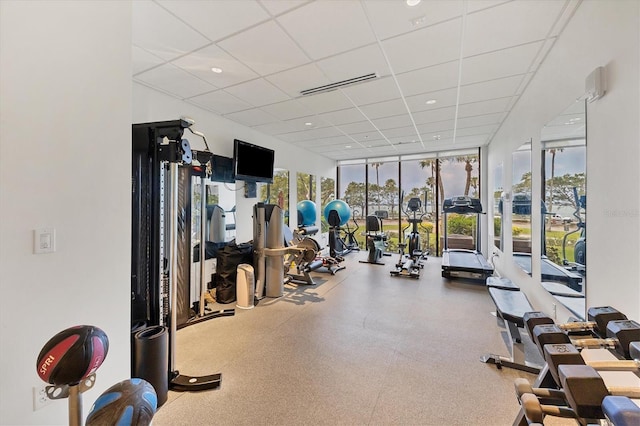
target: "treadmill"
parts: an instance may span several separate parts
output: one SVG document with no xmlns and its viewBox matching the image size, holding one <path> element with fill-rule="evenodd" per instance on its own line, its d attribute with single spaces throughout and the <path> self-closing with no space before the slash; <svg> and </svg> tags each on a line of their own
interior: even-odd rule
<svg viewBox="0 0 640 426">
<path fill-rule="evenodd" d="M 444 246 L 442 258 L 442 277 L 447 279 L 454 278 L 462 278 L 474 280 L 480 280 L 484 283 L 488 277 L 493 275 L 494 269 L 487 261 L 480 252 L 480 222 L 479 218 L 482 213 L 482 206 L 479 199 L 471 198 L 467 196 L 460 196 L 444 200 L 443 207 L 444 229 Z M 448 249 L 447 215 L 451 213 L 466 214 L 473 214 L 477 215 L 476 225 L 475 250 L 461 249 Z"/>
<path fill-rule="evenodd" d="M 582 276 L 573 272 L 554 263 L 547 256 L 543 255 L 541 257 L 541 277 L 542 281 L 549 281 L 562 283 L 574 290 L 580 292 L 582 291 Z M 529 275 L 532 276 L 531 255 L 530 253 L 513 252 L 513 260 Z"/>
</svg>

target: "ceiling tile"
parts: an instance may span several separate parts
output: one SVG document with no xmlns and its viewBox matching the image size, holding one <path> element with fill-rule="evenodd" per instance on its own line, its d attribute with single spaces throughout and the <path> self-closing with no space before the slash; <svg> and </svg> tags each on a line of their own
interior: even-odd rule
<svg viewBox="0 0 640 426">
<path fill-rule="evenodd" d="M 437 122 L 454 119 L 455 117 L 455 107 L 445 107 L 414 113 L 412 114 L 416 125 L 421 124 L 433 122 Z"/>
<path fill-rule="evenodd" d="M 215 87 L 171 64 L 167 64 L 139 74 L 135 76 L 135 80 L 145 83 L 150 86 L 175 95 L 181 98 L 188 98 L 201 93 L 210 91 L 215 89 Z"/>
<path fill-rule="evenodd" d="M 558 16 L 564 7 L 565 1 L 549 0 L 528 1 L 513 1 L 468 15 L 466 21 L 464 47 L 464 56 L 470 56 L 544 39 L 549 32 Z"/>
<path fill-rule="evenodd" d="M 464 59 L 462 69 L 462 84 L 466 84 L 489 80 L 526 73 L 544 42 L 537 42 L 484 54 Z"/>
<path fill-rule="evenodd" d="M 302 130 L 302 128 L 300 128 L 293 123 L 290 123 L 286 121 L 277 121 L 277 122 L 265 124 L 254 126 L 255 129 L 264 133 L 272 135 L 276 135 L 285 133 L 289 133 L 297 131 Z"/>
<path fill-rule="evenodd" d="M 274 104 L 263 106 L 261 109 L 283 120 L 285 120 L 314 115 L 313 111 L 298 100 L 294 99 Z"/>
<path fill-rule="evenodd" d="M 330 145 L 339 145 L 354 144 L 353 140 L 346 136 L 342 135 L 338 136 L 324 138 L 318 138 L 314 140 L 305 141 L 300 143 L 301 145 L 308 146 L 322 146 L 322 147 Z"/>
<path fill-rule="evenodd" d="M 502 98 L 496 99 L 465 104 L 461 104 L 458 109 L 458 117 L 466 117 L 507 111 L 507 108 L 511 100 L 511 97 Z"/>
<path fill-rule="evenodd" d="M 412 112 L 416 112 L 437 109 L 449 106 L 453 106 L 456 104 L 457 94 L 457 89 L 455 88 L 454 88 L 405 97 L 407 104 Z M 427 104 L 426 102 L 434 99 L 437 102 L 433 104 Z"/>
<path fill-rule="evenodd" d="M 490 114 L 461 118 L 457 120 L 457 128 L 473 127 L 485 125 L 496 124 L 500 123 L 504 117 L 505 113 L 494 113 Z"/>
<path fill-rule="evenodd" d="M 236 98 L 230 94 L 222 90 L 217 90 L 217 91 L 198 96 L 188 99 L 189 102 L 203 107 L 222 115 L 231 113 L 247 109 L 251 109 L 251 105 L 247 104 L 247 103 Z"/>
<path fill-rule="evenodd" d="M 332 82 L 344 81 L 352 78 L 375 73 L 379 78 L 391 74 L 386 60 L 378 44 L 374 43 L 364 47 L 324 59 L 317 62 L 318 66 Z"/>
<path fill-rule="evenodd" d="M 275 16 L 280 14 L 300 5 L 308 2 L 308 0 L 259 0 L 272 16 Z"/>
<path fill-rule="evenodd" d="M 349 0 L 341 0 L 337 9 L 335 1 L 319 1 L 310 3 L 277 18 L 278 21 L 283 27 L 297 42 L 310 57 L 316 60 L 365 45 L 372 43 L 376 41 L 359 1 Z"/>
<path fill-rule="evenodd" d="M 462 15 L 462 0 L 436 0 L 424 1 L 413 7 L 407 6 L 404 1 L 382 1 L 370 0 L 363 3 L 366 8 L 371 23 L 378 38 L 382 40 L 401 34 L 420 29 Z"/>
<path fill-rule="evenodd" d="M 441 134 L 444 132 L 450 131 L 453 132 L 454 126 L 454 120 L 447 120 L 445 121 L 420 124 L 416 125 L 420 134 Z"/>
<path fill-rule="evenodd" d="M 325 85 L 331 82 L 317 66 L 313 63 L 268 76 L 266 79 L 292 97 L 299 97 L 301 91 Z"/>
<path fill-rule="evenodd" d="M 364 105 L 359 107 L 361 111 L 365 114 L 367 118 L 372 119 L 376 119 L 390 116 L 399 115 L 406 113 L 407 111 L 406 107 L 402 99 L 392 99 L 392 100 Z"/>
<path fill-rule="evenodd" d="M 353 107 L 353 104 L 338 90 L 329 92 L 312 95 L 299 98 L 299 101 L 316 114 L 326 113 L 327 112 L 345 109 Z"/>
<path fill-rule="evenodd" d="M 356 108 L 347 108 L 349 109 L 339 110 L 321 114 L 317 115 L 324 120 L 334 125 L 340 125 L 358 122 L 363 120 L 367 118 Z"/>
<path fill-rule="evenodd" d="M 418 138 L 415 128 L 412 126 L 403 127 L 383 130 L 382 133 L 389 139 L 402 137 L 400 138 L 407 138 L 413 140 Z"/>
<path fill-rule="evenodd" d="M 460 50 L 461 18 L 428 27 L 386 40 L 382 44 L 391 64 L 394 73 L 400 73 L 438 64 L 455 60 L 460 57 Z"/>
<path fill-rule="evenodd" d="M 162 58 L 160 58 L 148 52 L 141 48 L 136 46 L 132 46 L 132 74 L 134 75 L 154 67 L 161 64 L 165 62 Z"/>
<path fill-rule="evenodd" d="M 261 106 L 276 103 L 290 99 L 290 97 L 267 81 L 263 79 L 257 79 L 226 88 L 225 90 L 236 97 L 254 106 Z"/>
<path fill-rule="evenodd" d="M 210 45 L 173 61 L 173 64 L 195 75 L 219 88 L 223 88 L 257 78 L 259 76 L 250 69 L 215 45 Z M 211 71 L 212 66 L 222 69 L 223 73 L 215 73 Z"/>
<path fill-rule="evenodd" d="M 390 77 L 371 80 L 341 89 L 355 105 L 364 105 L 389 100 L 398 98 L 400 93 L 394 79 Z"/>
<path fill-rule="evenodd" d="M 161 5 L 212 41 L 216 41 L 270 18 L 269 14 L 254 0 L 218 0 L 212 1 L 190 0 L 157 0 Z"/>
<path fill-rule="evenodd" d="M 472 127 L 460 128 L 456 130 L 456 134 L 459 136 L 485 135 L 489 135 L 496 131 L 499 125 L 495 124 L 493 125 L 489 125 Z"/>
<path fill-rule="evenodd" d="M 515 95 L 524 77 L 522 74 L 509 77 L 461 86 L 460 93 L 460 103 L 466 103 L 475 102 L 488 99 L 506 97 Z"/>
<path fill-rule="evenodd" d="M 293 142 L 309 140 L 323 138 L 338 136 L 344 135 L 336 129 L 332 127 L 325 127 L 321 128 L 297 132 L 282 134 L 278 136 L 281 139 L 289 142 Z"/>
<path fill-rule="evenodd" d="M 410 96 L 449 88 L 456 87 L 458 82 L 458 61 L 451 62 L 404 73 L 396 76 L 404 96 Z"/>
<path fill-rule="evenodd" d="M 138 46 L 155 55 L 165 60 L 170 60 L 210 43 L 208 39 L 178 19 L 155 2 L 144 0 L 132 1 L 132 42 L 134 46 Z"/>
<path fill-rule="evenodd" d="M 338 126 L 339 130 L 340 130 L 348 134 L 355 133 L 371 132 L 376 131 L 372 124 L 368 121 L 362 121 L 356 123 L 346 124 Z"/>
<path fill-rule="evenodd" d="M 309 62 L 308 58 L 285 32 L 273 20 L 233 36 L 218 43 L 218 45 L 230 54 L 261 75 L 271 74 Z"/>
<path fill-rule="evenodd" d="M 513 0 L 476 0 L 472 1 L 467 1 L 467 13 L 472 13 L 481 10 L 497 6 L 497 5 L 505 3 Z"/>
<path fill-rule="evenodd" d="M 397 116 L 387 117 L 379 119 L 373 120 L 372 121 L 377 128 L 381 130 L 402 127 L 412 126 L 413 124 L 409 115 L 407 114 L 403 114 Z"/>
<path fill-rule="evenodd" d="M 377 131 L 368 132 L 353 134 L 350 135 L 353 139 L 365 145 L 374 143 L 381 140 L 386 142 L 384 135 Z"/>
<path fill-rule="evenodd" d="M 224 116 L 227 118 L 245 125 L 253 127 L 253 126 L 257 126 L 278 121 L 277 118 L 257 108 L 253 109 L 247 110 L 231 113 Z"/>
</svg>

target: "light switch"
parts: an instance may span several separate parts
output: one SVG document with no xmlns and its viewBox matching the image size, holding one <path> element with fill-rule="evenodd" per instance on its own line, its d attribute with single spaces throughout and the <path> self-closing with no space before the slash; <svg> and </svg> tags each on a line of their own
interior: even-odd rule
<svg viewBox="0 0 640 426">
<path fill-rule="evenodd" d="M 34 254 L 51 253 L 55 251 L 55 228 L 41 228 L 34 230 Z"/>
</svg>

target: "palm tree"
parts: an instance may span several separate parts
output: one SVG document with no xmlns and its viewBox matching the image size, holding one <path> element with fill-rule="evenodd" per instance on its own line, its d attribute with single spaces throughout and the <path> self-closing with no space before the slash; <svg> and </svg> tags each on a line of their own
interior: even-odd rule
<svg viewBox="0 0 640 426">
<path fill-rule="evenodd" d="M 428 166 L 431 168 L 431 177 L 426 181 L 429 185 L 429 180 L 433 183 L 434 178 L 434 174 L 438 174 L 435 177 L 435 181 L 437 182 L 440 201 L 440 207 L 444 202 L 445 195 L 443 183 L 441 178 L 440 171 L 442 163 L 442 159 L 430 159 L 426 160 L 421 160 L 419 163 L 421 168 L 425 169 L 424 168 Z M 435 190 L 434 193 L 434 198 L 435 196 Z"/>
<path fill-rule="evenodd" d="M 468 196 L 471 184 L 471 173 L 473 170 L 473 163 L 477 162 L 477 156 L 459 156 L 454 158 L 456 162 L 464 162 L 465 164 L 466 178 L 464 196 Z"/>
<path fill-rule="evenodd" d="M 374 162 L 376 163 L 370 163 L 373 168 L 374 166 L 376 173 L 376 184 L 378 189 L 380 188 L 379 175 L 379 167 L 383 164 L 379 162 Z M 380 197 L 377 197 L 378 201 L 377 208 L 377 210 L 380 210 L 380 205 L 379 203 Z"/>
<path fill-rule="evenodd" d="M 551 177 L 549 181 L 549 212 L 553 212 L 553 186 L 555 174 L 555 160 L 556 154 L 563 151 L 562 147 L 557 149 L 554 148 L 547 151 L 551 154 Z M 551 225 L 552 221 L 549 221 L 549 229 L 551 229 Z"/>
</svg>

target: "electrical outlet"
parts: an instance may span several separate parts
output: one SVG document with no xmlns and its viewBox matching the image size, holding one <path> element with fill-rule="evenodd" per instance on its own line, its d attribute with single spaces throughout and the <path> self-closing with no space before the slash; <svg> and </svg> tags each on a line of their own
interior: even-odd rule
<svg viewBox="0 0 640 426">
<path fill-rule="evenodd" d="M 42 385 L 32 387 L 33 399 L 33 410 L 36 411 L 50 404 L 53 400 L 49 398 L 46 392 L 46 386 L 48 386 L 44 384 Z"/>
<path fill-rule="evenodd" d="M 554 303 L 552 303 L 552 305 L 553 319 L 556 320 L 557 318 L 557 305 Z"/>
</svg>

